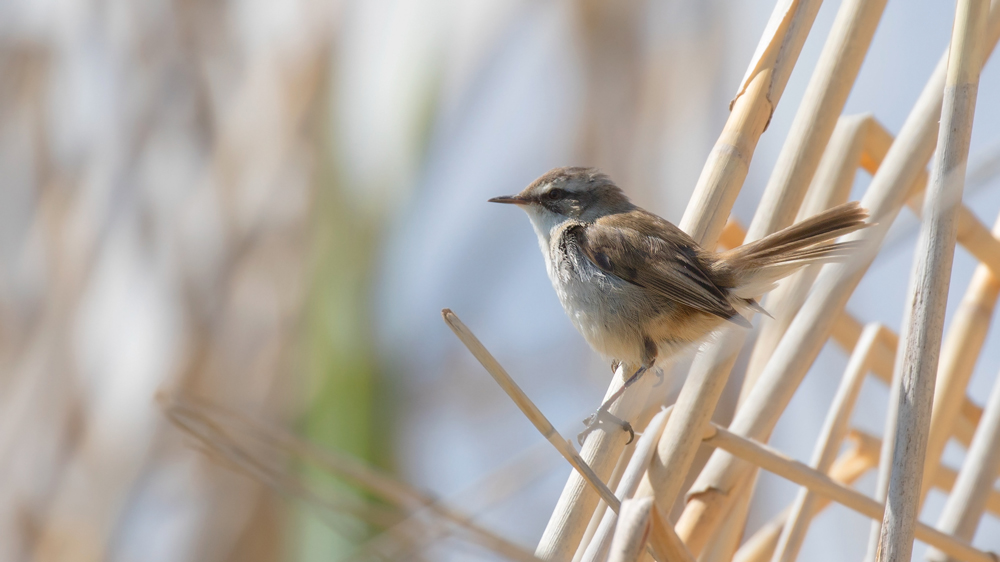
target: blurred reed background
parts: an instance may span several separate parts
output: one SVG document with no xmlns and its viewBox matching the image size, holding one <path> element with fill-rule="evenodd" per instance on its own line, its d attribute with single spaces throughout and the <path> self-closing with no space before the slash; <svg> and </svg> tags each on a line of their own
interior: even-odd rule
<svg viewBox="0 0 1000 562">
<path fill-rule="evenodd" d="M 10 1 L 0 5 L 0 502 L 0 560 L 18 561 L 493 560 L 497 557 L 448 531 L 407 541 L 379 529 L 399 527 L 403 514 L 272 441 L 268 466 L 205 455 L 166 418 L 160 405 L 179 395 L 351 455 L 430 493 L 528 551 L 537 542 L 569 471 L 439 320 L 445 305 L 460 313 L 564 435 L 573 435 L 600 400 L 612 372 L 570 327 L 551 289 L 528 221 L 521 213 L 485 204 L 488 197 L 516 192 L 552 166 L 599 165 L 641 205 L 677 222 L 772 8 L 771 1 L 281 0 Z M 890 2 L 844 113 L 871 113 L 895 133 L 949 40 L 954 5 Z M 983 71 L 965 202 L 989 225 L 999 206 L 1000 75 L 994 62 Z M 762 138 L 734 215 L 749 223 L 838 5 L 823 6 L 777 112 Z M 913 219 L 900 225 L 848 306 L 860 320 L 899 326 L 916 227 Z M 847 356 L 833 346 L 824 351 L 770 441 L 796 458 L 808 458 Z M 818 519 L 801 552 L 804 560 L 860 559 L 869 522 L 837 505 Z M 751 531 L 795 497 L 795 485 L 763 474 L 747 527 Z M 991 332 L 970 388 L 972 399 L 983 403 L 1000 362 L 1000 343 Z M 880 432 L 887 390 L 864 386 L 855 424 Z M 957 303 L 976 262 L 958 252 L 951 297 Z M 975 544 L 997 549 L 1000 526 L 986 518 Z M 716 415 L 726 421 L 738 397 L 738 376 Z M 944 499 L 932 493 L 924 515 L 935 521 Z M 944 460 L 957 464 L 963 452 L 948 450 Z M 870 493 L 873 474 L 857 486 Z"/>
</svg>

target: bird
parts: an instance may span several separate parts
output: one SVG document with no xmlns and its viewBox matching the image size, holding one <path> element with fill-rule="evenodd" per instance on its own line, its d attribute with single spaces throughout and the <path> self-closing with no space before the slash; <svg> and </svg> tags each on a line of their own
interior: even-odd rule
<svg viewBox="0 0 1000 562">
<path fill-rule="evenodd" d="M 578 441 L 606 422 L 617 424 L 629 433 L 629 443 L 635 436 L 630 424 L 610 414 L 608 409 L 633 382 L 662 361 L 704 341 L 728 324 L 751 328 L 750 319 L 754 312 L 768 313 L 756 300 L 775 287 L 778 281 L 808 264 L 847 260 L 857 249 L 858 242 L 833 242 L 839 237 L 867 226 L 868 212 L 857 202 L 844 203 L 760 239 L 721 253 L 702 248 L 693 238 L 672 223 L 632 203 L 610 177 L 593 167 L 563 167 L 550 170 L 516 195 L 493 197 L 489 202 L 518 205 L 527 213 L 538 239 L 552 285 L 571 322 L 593 349 L 616 365 L 622 363 L 636 372 L 586 420 Z"/>
</svg>

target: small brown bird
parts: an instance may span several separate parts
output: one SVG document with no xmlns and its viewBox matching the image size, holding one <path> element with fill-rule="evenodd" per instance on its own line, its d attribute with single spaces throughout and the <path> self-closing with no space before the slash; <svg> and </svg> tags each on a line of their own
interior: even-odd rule
<svg viewBox="0 0 1000 562">
<path fill-rule="evenodd" d="M 846 259 L 856 247 L 851 243 L 833 243 L 833 239 L 866 226 L 867 211 L 854 202 L 843 204 L 756 241 L 722 253 L 705 250 L 675 225 L 631 203 L 609 177 L 592 168 L 569 167 L 550 170 L 517 195 L 492 198 L 490 202 L 517 204 L 526 211 L 536 231 L 549 276 L 567 315 L 592 348 L 611 360 L 620 361 L 636 371 L 617 394 L 608 399 L 586 422 L 588 429 L 580 435 L 581 441 L 595 426 L 608 420 L 622 426 L 633 436 L 631 425 L 610 415 L 607 410 L 624 390 L 657 362 L 702 341 L 728 322 L 749 328 L 752 312 L 767 312 L 754 300 L 773 288 L 779 280 L 808 264 Z"/>
</svg>

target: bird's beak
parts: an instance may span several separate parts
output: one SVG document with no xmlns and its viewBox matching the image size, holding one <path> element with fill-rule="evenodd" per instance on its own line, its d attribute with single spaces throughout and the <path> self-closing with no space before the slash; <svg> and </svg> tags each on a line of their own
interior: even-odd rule
<svg viewBox="0 0 1000 562">
<path fill-rule="evenodd" d="M 531 201 L 524 197 L 515 195 L 516 196 L 505 196 L 495 197 L 488 200 L 488 202 L 511 204 L 522 205 L 528 205 Z"/>
</svg>

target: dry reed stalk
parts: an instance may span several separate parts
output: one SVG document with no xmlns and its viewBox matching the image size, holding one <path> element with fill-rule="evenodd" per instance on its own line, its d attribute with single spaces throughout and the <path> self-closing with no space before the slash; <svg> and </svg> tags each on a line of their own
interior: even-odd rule
<svg viewBox="0 0 1000 562">
<path fill-rule="evenodd" d="M 858 165 L 874 176 L 894 139 L 879 122 L 869 115 L 841 116 L 799 215 L 800 220 L 846 200 Z M 791 314 L 801 306 L 808 288 L 818 271 L 804 271 L 774 290 L 767 298 L 780 304 L 773 309 L 776 318 L 762 325 L 757 338 L 741 394 L 741 403 L 763 364 L 770 355 L 791 319 Z M 962 204 L 957 241 L 987 266 L 986 271 L 996 271 L 1000 261 L 1000 241 Z M 861 323 L 843 311 L 832 336 L 848 352 L 853 350 L 861 331 Z M 966 397 L 960 402 L 962 419 L 956 433 L 961 442 L 968 446 L 982 410 Z M 891 382 L 895 349 L 894 345 L 877 351 L 871 368 L 887 384 Z M 914 193 L 906 204 L 919 213 L 926 184 L 926 173 L 921 171 L 913 187 Z M 731 222 L 726 224 L 732 240 L 741 239 L 738 223 Z M 988 293 L 980 296 L 986 316 L 994 305 L 989 304 Z M 956 334 L 955 338 L 959 341 L 966 339 Z"/>
<path fill-rule="evenodd" d="M 518 407 L 525 416 L 568 462 L 594 489 L 613 511 L 618 511 L 621 504 L 604 482 L 600 479 L 580 456 L 570 443 L 560 435 L 540 410 L 520 388 L 492 355 L 460 319 L 450 309 L 443 309 L 441 315 L 448 326 Z"/>
<path fill-rule="evenodd" d="M 653 507 L 652 498 L 646 497 L 645 498 L 625 499 L 622 504 L 622 509 L 609 550 L 608 562 L 634 562 L 643 551 L 648 533 L 649 523 Z"/>
<path fill-rule="evenodd" d="M 770 560 L 777 546 L 778 542 L 791 509 L 790 504 L 762 526 L 741 545 L 734 555 L 732 562 L 765 562 Z"/>
<path fill-rule="evenodd" d="M 854 439 L 854 434 L 847 436 L 855 445 L 845 451 L 833 464 L 829 473 L 830 478 L 846 486 L 850 486 L 873 467 L 877 466 L 879 446 L 877 442 L 873 444 L 864 440 Z M 764 562 L 770 560 L 776 548 L 792 506 L 789 505 L 752 535 L 739 549 L 734 556 L 733 562 Z M 807 515 L 812 518 L 832 502 L 829 498 L 819 496 L 812 507 L 814 511 Z"/>
<path fill-rule="evenodd" d="M 840 117 L 820 161 L 799 212 L 798 219 L 803 219 L 848 200 L 863 153 L 870 117 L 865 115 Z M 772 320 L 761 322 L 741 390 L 740 402 L 743 402 L 807 294 L 808 289 L 818 274 L 818 268 L 809 268 L 783 282 L 766 297 L 765 308 L 774 315 Z"/>
<path fill-rule="evenodd" d="M 779 100 L 821 3 L 815 0 L 797 2 L 781 0 L 776 6 L 737 94 L 731 105 L 731 113 L 718 140 L 710 153 L 679 226 L 703 246 L 712 247 L 719 237 L 737 195 L 746 177 L 756 144 L 767 125 Z"/>
<path fill-rule="evenodd" d="M 744 532 L 749 514 L 750 503 L 754 495 L 756 482 L 741 489 L 740 496 L 736 499 L 731 515 L 723 524 L 713 542 L 709 544 L 699 557 L 699 562 L 730 562 L 738 549 Z"/>
<path fill-rule="evenodd" d="M 987 0 L 959 0 L 950 48 L 937 151 L 923 211 L 924 216 L 903 324 L 903 349 L 896 369 L 901 372 L 899 402 L 890 481 L 876 560 L 893 562 L 910 560 L 915 526 L 919 511 L 932 408 L 956 238 L 956 218 L 962 195 L 980 74 L 988 8 Z"/>
<path fill-rule="evenodd" d="M 971 541 L 986 507 L 989 497 L 997 494 L 993 486 L 1000 468 L 1000 376 L 995 381 L 984 412 L 983 419 L 978 428 L 961 470 L 937 523 L 937 529 L 967 541 Z M 942 562 L 947 559 L 943 552 L 931 550 L 926 558 L 935 562 Z"/>
<path fill-rule="evenodd" d="M 679 227 L 704 246 L 711 247 L 715 245 L 746 175 L 754 149 L 779 99 L 820 5 L 817 0 L 798 3 L 786 2 L 777 6 L 731 109 L 731 114 L 704 167 Z M 545 559 L 567 559 L 570 550 L 582 534 L 585 520 L 595 503 L 571 475 L 535 552 Z M 601 446 L 600 440 L 607 441 L 602 432 L 594 432 L 588 439 L 583 450 L 585 454 L 594 449 L 594 455 L 585 457 L 594 464 L 610 465 L 607 458 L 619 454 L 612 444 Z M 617 373 L 612 387 L 619 385 Z M 642 389 L 634 389 L 631 394 L 639 394 Z M 592 440 L 597 443 L 589 449 Z"/>
<path fill-rule="evenodd" d="M 981 353 L 1000 293 L 1000 282 L 988 265 L 980 264 L 976 269 L 965 294 L 953 318 L 941 348 L 940 364 L 937 373 L 926 453 L 926 460 L 921 497 L 925 497 L 937 466 L 956 420 L 962 413 L 963 400 L 966 400 L 966 390 L 977 360 Z M 1000 236 L 1000 216 L 993 229 L 995 235 Z"/>
<path fill-rule="evenodd" d="M 694 558 L 676 534 L 669 534 L 666 541 L 647 544 L 650 530 L 657 515 L 653 498 L 648 496 L 624 499 L 622 513 L 615 527 L 607 558 L 608 562 L 634 562 L 641 556 L 645 559 L 684 562 L 696 562 Z M 658 558 L 653 558 L 651 551 L 658 551 Z"/>
<path fill-rule="evenodd" d="M 577 551 L 600 498 L 594 490 L 578 472 L 573 471 L 567 481 L 536 549 L 536 555 L 547 560 L 569 560 Z M 625 448 L 625 432 L 594 431 L 589 434 L 579 454 L 599 478 L 608 478 Z M 609 408 L 609 412 L 620 419 L 633 420 L 647 410 L 647 404 L 653 394 L 652 389 L 655 383 L 655 377 L 642 377 Z M 621 387 L 630 366 L 622 364 L 617 370 L 605 396 L 605 401 Z M 665 372 L 669 372 L 669 365 L 659 365 Z"/>
<path fill-rule="evenodd" d="M 504 557 L 530 562 L 539 560 L 523 548 L 478 525 L 468 516 L 443 504 L 431 495 L 416 489 L 346 455 L 320 449 L 290 433 L 263 424 L 211 404 L 204 403 L 182 396 L 168 396 L 160 393 L 157 398 L 165 414 L 172 423 L 196 439 L 207 451 L 252 474 L 268 485 L 274 485 L 275 469 L 267 468 L 275 458 L 284 458 L 290 455 L 311 462 L 329 474 L 358 486 L 392 505 L 407 511 L 426 510 L 441 521 L 461 529 L 470 540 Z M 252 442 L 264 447 L 268 453 L 257 453 L 246 445 Z M 300 498 L 315 504 L 316 497 L 304 493 Z"/>
<path fill-rule="evenodd" d="M 580 562 L 586 554 L 586 550 L 592 542 L 605 516 L 610 513 L 618 516 L 612 511 L 608 510 L 606 504 L 601 500 L 598 504 L 597 508 L 594 512 L 586 530 L 583 535 L 571 562 Z M 623 459 L 619 459 L 619 465 L 621 465 Z M 611 487 L 611 482 L 608 487 Z"/>
<path fill-rule="evenodd" d="M 766 440 L 781 413 L 833 328 L 847 300 L 871 263 L 889 227 L 908 195 L 917 176 L 930 157 L 934 149 L 944 82 L 945 65 L 942 61 L 924 89 L 874 178 L 862 202 L 879 224 L 847 237 L 865 244 L 859 263 L 827 265 L 820 273 L 815 288 L 793 321 L 744 405 L 738 410 L 731 426 L 739 434 Z M 704 544 L 729 506 L 730 493 L 749 468 L 732 456 L 716 451 L 692 488 L 685 510 L 677 524 L 678 533 L 694 552 L 701 551 L 692 544 Z M 1000 18 L 995 7 L 990 14 L 990 45 L 994 44 L 1000 29 Z"/>
<path fill-rule="evenodd" d="M 891 479 L 893 450 L 901 395 L 903 390 L 902 383 L 902 371 L 897 369 L 894 364 L 892 377 L 889 387 L 890 391 L 884 423 L 883 438 L 880 443 L 880 453 L 874 493 L 874 498 L 881 504 L 885 504 Z M 879 554 L 879 549 L 882 532 L 882 519 L 874 519 L 871 524 L 864 562 L 874 562 Z"/>
<path fill-rule="evenodd" d="M 654 500 L 652 517 L 649 523 L 648 529 L 666 529 L 665 533 L 651 537 L 645 556 L 653 558 L 650 551 L 654 551 L 657 555 L 654 560 L 674 562 L 695 562 L 696 559 L 680 538 L 674 532 L 668 521 L 656 521 L 660 516 L 655 506 Z M 640 500 L 650 500 L 654 498 L 644 497 Z"/>
<path fill-rule="evenodd" d="M 892 454 L 891 445 L 895 432 L 897 416 L 898 394 L 900 388 L 898 372 L 894 369 L 898 350 L 898 338 L 893 334 L 894 338 L 891 349 L 891 356 L 885 358 L 891 360 L 889 366 L 883 366 L 883 370 L 888 369 L 888 378 L 886 382 L 889 388 L 889 396 L 887 409 L 883 424 L 883 439 L 879 447 L 878 467 L 874 497 L 877 502 L 884 505 L 889 481 L 889 460 Z M 868 562 L 873 562 L 877 553 L 878 538 L 881 532 L 881 519 L 874 519 L 871 524 L 868 543 L 864 560 Z"/>
<path fill-rule="evenodd" d="M 638 559 L 643 550 L 648 532 L 649 521 L 653 506 L 652 498 L 627 499 L 623 501 L 623 507 L 608 553 L 608 562 L 632 562 Z"/>
<path fill-rule="evenodd" d="M 842 5 L 814 72 L 773 175 L 747 233 L 747 240 L 753 241 L 792 223 L 822 156 L 864 57 L 885 3 L 881 0 L 849 0 Z M 668 423 L 649 471 L 648 486 L 641 494 L 654 494 L 660 514 L 668 513 L 676 500 L 699 445 L 697 437 L 709 421 L 724 388 L 736 356 L 745 339 L 745 333 L 729 329 L 696 357 L 676 404 L 675 414 Z M 682 536 L 694 553 L 700 553 L 702 544 L 692 543 Z"/>
<path fill-rule="evenodd" d="M 871 370 L 882 382 L 891 387 L 895 358 L 895 352 L 898 345 L 898 336 L 892 331 L 887 329 L 885 336 L 874 350 L 871 360 Z M 958 442 L 967 447 L 971 442 L 974 431 L 983 410 L 966 395 L 960 402 L 960 414 L 952 428 L 952 435 Z M 833 340 L 837 342 L 845 351 L 852 351 L 860 337 L 861 323 L 847 312 L 843 310 L 837 319 L 837 324 L 831 335 Z"/>
<path fill-rule="evenodd" d="M 859 154 L 868 123 L 865 116 L 838 117 L 859 69 L 885 5 L 885 1 L 864 2 L 857 0 L 842 5 L 821 58 L 759 206 L 783 205 L 784 213 L 774 213 L 780 219 L 764 226 L 764 234 L 790 224 L 789 214 L 799 207 L 798 217 L 801 220 L 847 200 L 854 178 L 854 171 L 863 155 Z M 818 273 L 819 267 L 812 267 L 787 280 L 768 296 L 765 307 L 775 314 L 774 318 L 761 318 L 758 335 L 741 391 L 741 402 L 752 386 Z M 790 186 L 810 185 L 803 201 L 799 192 L 790 192 Z"/>
<path fill-rule="evenodd" d="M 846 0 L 840 7 L 801 103 L 758 207 L 771 211 L 756 215 L 748 230 L 749 240 L 755 240 L 790 225 L 793 221 L 807 193 L 803 188 L 811 183 L 866 54 L 885 6 L 886 0 Z"/>
<path fill-rule="evenodd" d="M 946 493 L 952 492 L 956 484 L 958 476 L 958 472 L 948 466 L 940 465 L 935 473 L 933 481 L 933 487 Z M 985 501 L 985 510 L 996 517 L 1000 517 L 1000 491 L 993 489 L 983 494 Z"/>
<path fill-rule="evenodd" d="M 891 385 L 895 360 L 895 351 L 898 344 L 898 336 L 887 328 L 884 337 L 880 339 L 870 358 L 871 369 L 886 386 Z M 952 426 L 952 437 L 967 448 L 970 444 L 976 427 L 982 414 L 982 408 L 975 404 L 967 395 L 959 401 L 959 414 Z M 830 336 L 845 352 L 852 353 L 859 340 L 863 329 L 861 322 L 843 309 L 836 319 Z M 738 225 L 731 220 L 732 237 L 737 240 L 741 235 L 741 231 L 737 231 Z M 872 120 L 868 123 L 874 126 L 874 131 L 884 131 L 880 124 Z M 758 338 L 756 346 L 766 345 L 761 341 L 769 331 L 764 331 Z M 984 293 L 981 306 L 992 306 Z M 781 291 L 793 284 L 779 285 L 775 292 Z M 778 321 L 769 323 L 772 332 Z M 792 282 L 800 282 L 799 277 L 804 277 L 801 273 Z M 797 301 L 792 300 L 796 308 L 802 304 Z M 745 398 L 745 393 L 741 393 L 741 403 Z M 751 387 L 744 384 L 743 391 Z M 987 271 L 992 271 L 992 267 L 987 267 Z M 802 208 L 806 210 L 807 201 Z M 748 370 L 748 378 L 752 374 Z M 776 314 L 776 320 L 781 318 Z M 971 298 L 967 293 L 966 299 Z M 862 155 L 868 154 L 867 150 Z"/>
<path fill-rule="evenodd" d="M 814 451 L 811 466 L 825 475 L 835 461 L 843 439 L 847 435 L 849 421 L 862 384 L 870 368 L 871 357 L 880 340 L 884 338 L 886 330 L 881 324 L 873 323 L 866 326 L 859 342 L 851 356 L 840 385 L 829 410 Z M 795 562 L 815 509 L 818 498 L 807 489 L 801 489 L 792 505 L 788 519 L 783 528 L 772 562 Z"/>
<path fill-rule="evenodd" d="M 993 234 L 966 205 L 960 203 L 957 208 L 956 227 L 956 237 L 958 244 L 962 245 L 970 254 L 996 274 L 1000 274 L 1000 241 Z M 914 189 L 915 193 L 907 202 L 907 206 L 919 216 L 921 215 L 924 202 L 923 189 Z M 926 172 L 917 183 L 926 183 Z"/>
<path fill-rule="evenodd" d="M 633 454 L 616 490 L 616 496 L 621 500 L 629 499 L 633 496 L 641 480 L 671 411 L 671 406 L 655 414 L 646 426 L 635 447 Z M 617 514 L 611 511 L 606 511 L 598 528 L 589 542 L 581 559 L 582 562 L 600 562 L 606 558 L 617 522 Z"/>
<path fill-rule="evenodd" d="M 931 486 L 949 495 L 955 485 L 958 474 L 954 469 L 942 464 L 935 472 Z M 877 451 L 871 455 L 875 460 L 871 466 L 876 466 L 878 462 L 878 451 L 882 445 L 882 439 L 853 428 L 847 438 L 859 443 L 863 443 L 864 448 Z M 994 489 L 985 494 L 986 510 L 996 516 L 1000 516 L 1000 491 Z"/>
<path fill-rule="evenodd" d="M 802 463 L 789 458 L 765 445 L 738 435 L 712 423 L 711 429 L 704 434 L 705 443 L 727 451 L 757 466 L 807 488 L 870 518 L 880 518 L 884 507 L 874 500 L 837 482 L 825 474 L 815 470 Z M 944 533 L 918 522 L 916 526 L 916 537 L 922 541 L 939 549 L 961 560 L 972 562 L 997 562 L 993 554 L 978 550 L 966 542 Z"/>
<path fill-rule="evenodd" d="M 960 203 L 958 220 L 957 241 L 978 260 L 987 265 L 995 272 L 1000 272 L 1000 241 L 993 236 L 990 231 L 966 205 Z M 861 164 L 864 169 L 873 175 L 877 172 L 878 167 L 894 140 L 892 135 L 883 125 L 873 118 L 871 118 Z M 913 192 L 907 201 L 907 206 L 919 217 L 922 213 L 924 193 L 927 182 L 927 173 L 922 169 L 913 186 Z"/>
<path fill-rule="evenodd" d="M 536 549 L 536 555 L 545 560 L 570 560 L 578 549 L 584 534 L 596 508 L 600 497 L 580 474 L 574 470 L 567 481 Z M 588 435 L 579 454 L 599 478 L 607 478 L 611 473 L 625 447 L 626 438 L 624 432 L 594 431 Z M 644 411 L 656 377 L 642 377 L 616 402 L 608 409 L 611 414 L 626 420 L 634 419 Z M 605 396 L 605 400 L 621 387 L 628 365 L 622 365 L 616 372 Z M 669 371 L 668 366 L 662 366 L 664 371 Z"/>
<path fill-rule="evenodd" d="M 612 514 L 617 518 L 617 513 L 607 509 L 606 503 L 602 500 L 600 500 L 584 533 L 573 557 L 572 562 L 580 562 L 586 554 L 586 550 L 593 540 L 604 518 L 608 513 Z M 618 466 L 616 466 L 616 472 L 624 459 L 624 455 L 619 460 Z M 609 488 L 615 484 L 609 482 Z"/>
<path fill-rule="evenodd" d="M 658 435 L 659 429 L 653 428 L 649 425 L 654 417 L 661 411 L 650 410 L 644 411 L 634 424 L 635 427 L 643 428 L 641 432 L 637 434 L 640 438 L 631 444 L 626 446 L 619 457 L 613 473 L 607 483 L 609 488 L 615 489 L 615 495 L 620 500 L 624 499 L 621 490 L 621 483 L 626 471 L 632 463 L 632 459 L 635 455 L 643 436 L 652 430 Z M 580 562 L 584 557 L 589 545 L 597 533 L 603 520 L 607 516 L 618 517 L 615 512 L 607 509 L 607 505 L 602 499 L 593 513 L 590 521 L 573 557 L 573 562 Z"/>
</svg>

